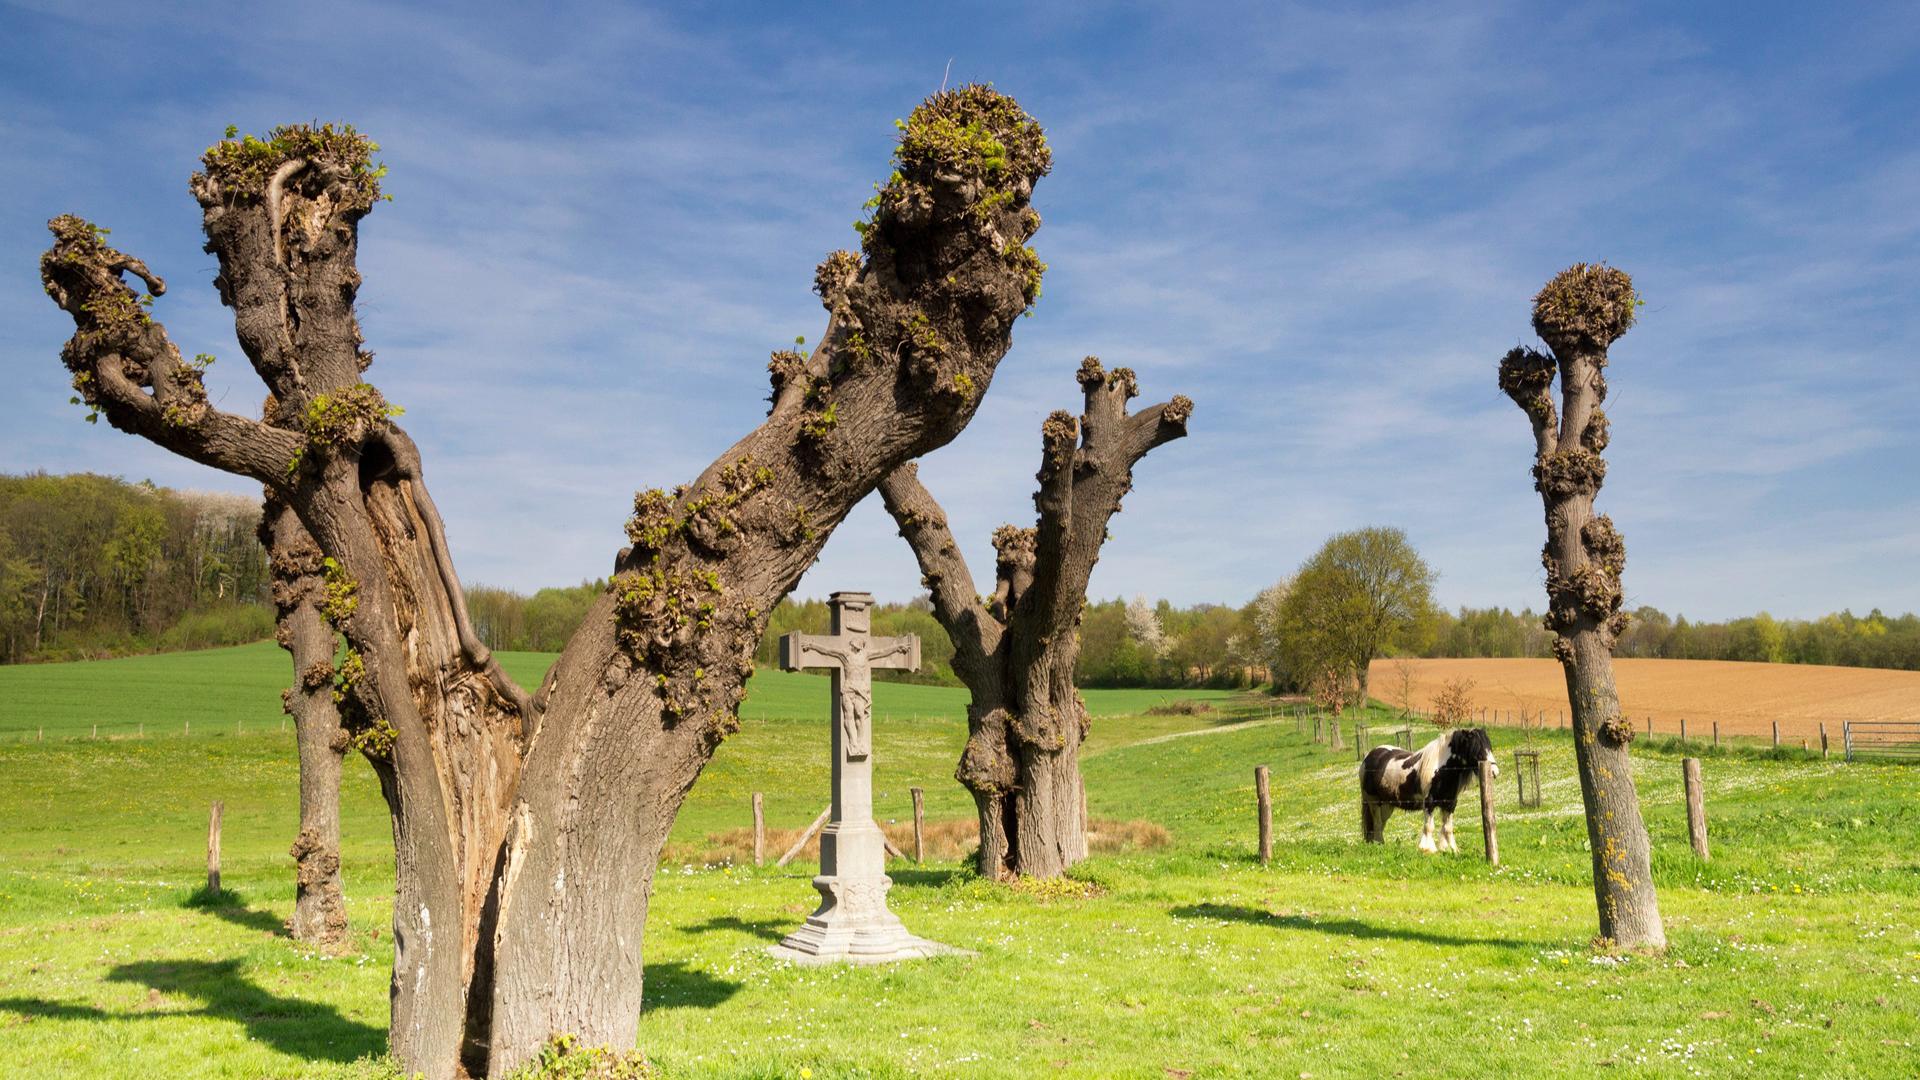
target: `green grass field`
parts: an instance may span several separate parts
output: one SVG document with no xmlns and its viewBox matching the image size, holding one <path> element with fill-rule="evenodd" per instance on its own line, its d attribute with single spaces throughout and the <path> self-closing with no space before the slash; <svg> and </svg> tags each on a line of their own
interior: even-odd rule
<svg viewBox="0 0 1920 1080">
<path fill-rule="evenodd" d="M 1508 755 L 1521 733 L 1500 730 L 1503 867 L 1486 866 L 1472 813 L 1460 818 L 1461 857 L 1422 857 L 1413 850 L 1414 821 L 1397 815 L 1382 848 L 1358 844 L 1353 757 L 1318 746 L 1250 697 L 1200 716 L 1145 717 L 1149 704 L 1195 692 L 1089 692 L 1097 719 L 1085 766 L 1095 816 L 1153 819 L 1173 831 L 1171 848 L 1090 860 L 1071 889 L 1006 888 L 979 882 L 957 863 L 896 866 L 892 905 L 915 931 L 978 954 L 876 969 L 799 969 L 772 961 L 762 950 L 812 909 L 812 868 L 663 866 L 647 931 L 648 983 L 641 1042 L 668 1077 L 1122 1076 L 1555 1076 L 1609 1071 L 1632 1076 L 1917 1076 L 1920 1062 L 1920 770 L 1741 752 L 1706 758 L 1714 861 L 1700 865 L 1687 847 L 1675 749 L 1635 750 L 1672 949 L 1659 959 L 1593 953 L 1593 904 L 1569 742 L 1540 733 L 1544 806 L 1515 807 Z M 351 764 L 344 798 L 345 868 L 355 946 L 337 957 L 302 950 L 278 929 L 291 905 L 296 763 L 276 712 L 285 656 L 269 646 L 0 671 L 0 1076 L 171 1077 L 384 1076 L 390 855 L 386 814 L 365 765 Z M 674 839 L 688 844 L 747 823 L 750 792 L 764 790 L 773 825 L 801 826 L 825 803 L 824 679 L 767 672 L 755 680 L 744 730 L 724 745 L 691 794 Z M 886 683 L 876 688 L 877 813 L 905 817 L 909 784 L 926 788 L 931 818 L 964 817 L 971 804 L 949 776 L 962 739 L 960 691 Z M 226 800 L 225 883 L 242 901 L 221 909 L 186 904 L 202 877 L 206 806 Z M 1273 767 L 1278 849 L 1269 867 L 1253 861 L 1252 768 Z M 530 682 L 549 657 L 510 656 L 507 667 Z M 139 730 L 148 738 L 86 738 Z"/>
</svg>

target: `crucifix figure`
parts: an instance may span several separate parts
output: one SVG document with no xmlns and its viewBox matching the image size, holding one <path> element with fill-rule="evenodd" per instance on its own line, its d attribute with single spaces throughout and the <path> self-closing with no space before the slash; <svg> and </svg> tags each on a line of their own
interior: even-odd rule
<svg viewBox="0 0 1920 1080">
<path fill-rule="evenodd" d="M 832 798 L 829 821 L 821 833 L 821 873 L 812 881 L 823 900 L 801 928 L 771 949 L 775 955 L 803 964 L 843 960 L 868 963 L 926 956 L 953 950 L 911 935 L 886 906 L 886 893 L 892 883 L 885 873 L 884 836 L 872 818 L 872 669 L 918 669 L 920 640 L 914 636 L 875 638 L 871 632 L 872 595 L 862 592 L 837 592 L 830 597 L 831 631 L 827 636 L 791 633 L 781 638 L 780 667 L 789 671 L 826 668 L 832 676 Z"/>
<path fill-rule="evenodd" d="M 871 603 L 869 593 L 835 593 L 832 634 L 825 636 L 792 633 L 782 638 L 782 667 L 790 671 L 818 668 L 829 668 L 833 685 L 835 718 L 842 757 L 853 760 L 865 759 L 871 756 L 872 669 L 918 670 L 920 640 L 915 636 L 873 638 L 870 633 Z"/>
</svg>

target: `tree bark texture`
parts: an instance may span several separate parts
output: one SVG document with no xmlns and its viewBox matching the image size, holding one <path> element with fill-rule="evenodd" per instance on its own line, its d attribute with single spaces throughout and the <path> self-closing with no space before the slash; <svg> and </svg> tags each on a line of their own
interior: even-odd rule
<svg viewBox="0 0 1920 1080">
<path fill-rule="evenodd" d="M 369 362 L 353 311 L 358 223 L 380 197 L 371 144 L 350 129 L 294 127 L 215 145 L 191 183 L 242 347 L 270 393 L 259 420 L 219 411 L 148 309 L 165 283 L 79 218 L 54 219 L 55 246 L 41 261 L 46 290 L 77 324 L 63 355 L 83 399 L 115 425 L 194 460 L 259 480 L 296 516 L 321 554 L 319 612 L 347 645 L 333 680 L 347 742 L 371 760 L 390 807 L 395 846 L 394 954 L 390 1046 L 407 1070 L 432 1078 L 509 1073 L 562 1032 L 586 1046 L 632 1047 L 640 1014 L 642 938 L 653 867 L 681 801 L 720 741 L 732 731 L 768 614 L 810 564 L 846 513 L 896 467 L 951 440 L 971 418 L 1009 344 L 1012 325 L 1037 297 L 1043 265 L 1026 242 L 1040 225 L 1029 195 L 1051 164 L 1043 133 L 1011 99 L 973 85 L 928 98 L 903 126 L 891 176 L 863 227 L 863 252 L 833 252 L 815 274 L 828 325 L 812 355 L 774 353 L 770 415 L 686 486 L 639 492 L 610 586 L 532 695 L 512 683 L 474 634 L 418 452 L 380 392 L 362 379 Z M 128 272 L 146 282 L 147 297 L 122 282 Z"/>
<path fill-rule="evenodd" d="M 1524 346 L 1510 351 L 1500 363 L 1499 386 L 1528 414 L 1537 445 L 1533 475 L 1545 509 L 1547 541 L 1542 553 L 1549 604 L 1544 626 L 1555 633 L 1554 653 L 1563 665 L 1573 717 L 1576 753 L 1591 847 L 1600 939 L 1622 949 L 1662 949 L 1666 942 L 1650 869 L 1649 841 L 1640 810 L 1628 750 L 1635 733 L 1621 711 L 1612 668 L 1613 646 L 1626 624 L 1621 583 L 1625 560 L 1624 542 L 1607 515 L 1596 516 L 1592 505 L 1604 478 L 1609 425 L 1603 409 L 1609 346 L 1632 325 L 1638 301 L 1627 273 L 1602 265 L 1578 264 L 1552 279 L 1534 299 L 1533 327 L 1550 348 L 1550 356 Z M 1557 412 L 1551 391 L 1557 375 L 1561 394 Z"/>
<path fill-rule="evenodd" d="M 290 853 L 296 864 L 295 909 L 287 927 L 296 940 L 329 948 L 344 942 L 348 930 L 340 869 L 340 781 L 350 733 L 342 726 L 335 698 L 337 637 L 321 612 L 325 591 L 323 555 L 299 521 L 298 516 L 269 490 L 260 529 L 261 539 L 269 553 L 272 593 L 277 613 L 276 641 L 292 655 L 294 683 L 283 695 L 284 709 L 294 719 L 299 766 L 299 828 Z"/>
<path fill-rule="evenodd" d="M 1029 529 L 1004 526 L 995 532 L 996 582 L 992 597 L 982 598 L 938 503 L 922 484 L 912 463 L 894 470 L 880 485 L 882 497 L 916 556 L 937 617 L 955 646 L 954 670 L 970 690 L 969 738 L 955 775 L 975 798 L 980 824 L 979 872 L 991 878 L 1057 877 L 1085 854 L 1078 753 L 1090 720 L 1072 680 L 1088 580 L 1123 496 L 1131 489 L 1133 465 L 1155 447 L 1184 435 L 1193 404 L 1184 396 L 1129 414 L 1126 403 L 1138 393 L 1134 373 L 1123 367 L 1110 372 L 1089 356 L 1077 373 L 1085 403 L 1080 417 L 1056 410 L 1042 425 L 1042 461 L 1035 500 L 1039 520 Z"/>
</svg>

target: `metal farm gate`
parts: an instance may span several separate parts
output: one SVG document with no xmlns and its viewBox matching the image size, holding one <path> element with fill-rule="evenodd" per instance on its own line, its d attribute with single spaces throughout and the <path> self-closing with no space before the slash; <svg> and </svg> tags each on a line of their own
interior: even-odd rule
<svg viewBox="0 0 1920 1080">
<path fill-rule="evenodd" d="M 1920 721 L 1908 720 L 1853 720 L 1844 722 L 1843 729 L 1845 760 L 1851 762 L 1858 756 L 1886 757 L 1920 762 Z"/>
</svg>

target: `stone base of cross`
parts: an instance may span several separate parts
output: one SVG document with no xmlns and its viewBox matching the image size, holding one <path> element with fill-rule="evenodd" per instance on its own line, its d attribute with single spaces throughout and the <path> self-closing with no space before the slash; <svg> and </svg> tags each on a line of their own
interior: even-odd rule
<svg viewBox="0 0 1920 1080">
<path fill-rule="evenodd" d="M 875 638 L 871 635 L 871 594 L 839 591 L 830 597 L 831 633 L 825 636 L 791 633 L 781 639 L 781 668 L 790 671 L 825 668 L 832 674 L 832 801 L 828 823 L 821 832 L 821 874 L 812 880 L 822 902 L 802 927 L 769 950 L 774 956 L 804 965 L 839 962 L 880 963 L 961 951 L 912 935 L 885 904 L 892 881 L 886 874 L 884 836 L 872 817 L 871 671 L 876 667 L 917 670 L 920 644 L 915 636 Z"/>
</svg>

